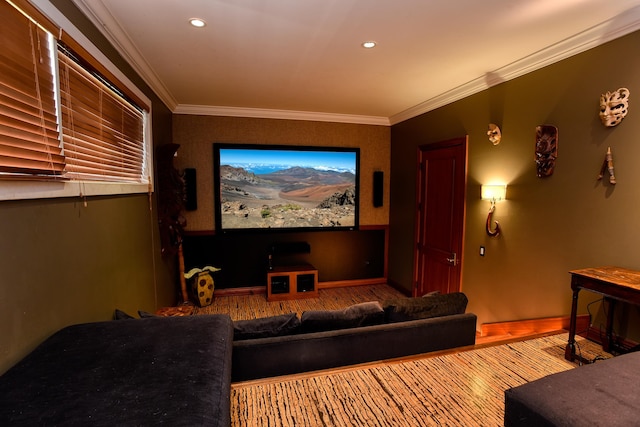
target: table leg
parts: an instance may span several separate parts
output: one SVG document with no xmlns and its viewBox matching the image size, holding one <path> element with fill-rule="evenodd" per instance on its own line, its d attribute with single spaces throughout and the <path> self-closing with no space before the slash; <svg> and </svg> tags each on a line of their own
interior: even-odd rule
<svg viewBox="0 0 640 427">
<path fill-rule="evenodd" d="M 612 348 L 613 344 L 613 322 L 615 306 L 616 300 L 609 298 L 604 297 L 604 301 L 608 304 L 608 310 L 606 324 L 606 334 L 603 343 L 602 347 L 605 352 L 610 352 Z"/>
<path fill-rule="evenodd" d="M 565 359 L 569 361 L 574 361 L 575 355 L 575 339 L 577 323 L 577 312 L 578 294 L 581 288 L 573 288 L 572 304 L 568 343 L 565 349 Z"/>
</svg>

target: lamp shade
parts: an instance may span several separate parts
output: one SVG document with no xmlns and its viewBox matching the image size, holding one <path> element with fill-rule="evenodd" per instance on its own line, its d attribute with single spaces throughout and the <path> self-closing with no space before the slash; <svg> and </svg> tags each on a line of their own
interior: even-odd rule
<svg viewBox="0 0 640 427">
<path fill-rule="evenodd" d="M 507 185 L 481 185 L 481 198 L 484 200 L 492 200 L 497 201 L 506 199 L 506 191 Z"/>
</svg>

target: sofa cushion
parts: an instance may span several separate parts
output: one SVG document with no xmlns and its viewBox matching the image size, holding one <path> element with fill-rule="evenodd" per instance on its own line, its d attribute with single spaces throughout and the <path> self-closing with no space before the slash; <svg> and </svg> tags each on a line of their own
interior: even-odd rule
<svg viewBox="0 0 640 427">
<path fill-rule="evenodd" d="M 313 310 L 303 312 L 301 317 L 302 329 L 304 333 L 326 331 L 374 325 L 384 323 L 384 310 L 378 301 L 371 301 L 352 305 L 344 309 L 334 310 Z"/>
<path fill-rule="evenodd" d="M 383 305 L 387 322 L 397 322 L 429 318 L 464 313 L 468 302 L 466 295 L 460 292 L 445 294 L 431 294 L 425 297 L 409 298 L 399 298 L 385 301 Z"/>
<path fill-rule="evenodd" d="M 234 340 L 240 340 L 260 338 L 274 337 L 293 334 L 299 332 L 300 326 L 300 320 L 295 313 L 286 314 L 249 320 L 242 320 L 233 322 L 234 332 Z"/>
<path fill-rule="evenodd" d="M 139 315 L 141 319 L 157 317 L 161 317 L 159 316 L 154 314 L 146 311 L 140 310 L 138 310 L 138 315 Z"/>
<path fill-rule="evenodd" d="M 114 320 L 124 320 L 135 319 L 135 317 L 130 315 L 127 313 L 121 310 L 117 309 L 115 309 L 114 316 Z"/>
</svg>

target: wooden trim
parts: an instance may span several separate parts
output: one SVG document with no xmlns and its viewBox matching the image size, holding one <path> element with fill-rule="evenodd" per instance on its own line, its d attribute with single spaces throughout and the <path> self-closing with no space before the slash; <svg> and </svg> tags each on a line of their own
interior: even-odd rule
<svg viewBox="0 0 640 427">
<path fill-rule="evenodd" d="M 191 236 L 212 236 L 217 234 L 215 230 L 185 230 L 183 234 Z M 388 235 L 389 225 L 387 224 L 378 224 L 376 225 L 360 225 L 358 229 L 363 231 L 378 230 L 384 230 Z M 331 231 L 330 229 L 326 231 Z"/>
<path fill-rule="evenodd" d="M 602 345 L 603 343 L 603 338 L 606 333 L 602 328 L 597 328 L 592 326 L 588 326 L 586 334 L 586 338 L 592 341 Z M 622 337 L 614 337 L 613 341 L 615 350 L 627 350 L 635 347 L 639 345 L 640 343 L 633 341 L 627 339 Z M 576 330 L 578 331 L 585 330 L 577 327 Z"/>
<path fill-rule="evenodd" d="M 346 287 L 357 286 L 374 285 L 385 284 L 387 283 L 385 278 L 374 278 L 372 279 L 358 279 L 341 281 L 323 282 L 318 282 L 318 289 L 324 289 Z M 217 289 L 214 292 L 214 296 L 236 296 L 247 295 L 262 294 L 266 295 L 267 291 L 266 286 L 255 286 L 253 287 L 241 287 Z"/>
<path fill-rule="evenodd" d="M 134 103 L 141 108 L 148 112 L 151 112 L 151 106 L 134 92 L 113 73 L 105 66 L 101 63 L 84 47 L 63 30 L 61 31 L 60 37 L 60 41 L 96 71 L 112 84 L 114 85 Z"/>
<path fill-rule="evenodd" d="M 570 318 L 568 315 L 563 317 L 557 317 L 514 321 L 490 323 L 481 325 L 480 334 L 481 337 L 493 336 L 516 335 L 525 335 L 555 331 L 569 328 Z M 587 314 L 577 316 L 577 325 L 576 330 L 581 331 L 585 331 L 589 328 L 590 318 L 591 317 Z"/>
<path fill-rule="evenodd" d="M 186 230 L 183 232 L 183 236 L 214 236 L 216 235 L 216 231 L 214 230 Z"/>
<path fill-rule="evenodd" d="M 266 295 L 267 291 L 266 286 L 257 286 L 253 287 L 242 287 L 219 289 L 214 290 L 214 297 L 242 296 L 247 295 L 251 295 L 262 294 Z"/>
<path fill-rule="evenodd" d="M 37 22 L 43 28 L 50 33 L 57 39 L 59 36 L 60 31 L 60 27 L 51 20 L 45 15 L 36 7 L 31 4 L 28 0 L 10 0 L 9 3 Z"/>
<path fill-rule="evenodd" d="M 388 230 L 390 225 L 386 224 L 374 224 L 372 225 L 361 225 L 357 228 L 360 230 L 368 231 L 369 230 Z"/>
<path fill-rule="evenodd" d="M 381 278 L 361 279 L 346 280 L 340 281 L 335 281 L 321 282 L 317 285 L 319 289 L 324 289 L 346 287 L 357 286 L 386 284 L 386 278 L 380 277 Z"/>
</svg>

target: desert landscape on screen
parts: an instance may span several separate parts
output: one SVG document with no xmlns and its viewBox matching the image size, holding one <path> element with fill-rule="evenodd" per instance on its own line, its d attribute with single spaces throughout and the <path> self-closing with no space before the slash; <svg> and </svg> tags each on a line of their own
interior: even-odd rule
<svg viewBox="0 0 640 427">
<path fill-rule="evenodd" d="M 294 166 L 266 173 L 257 174 L 242 167 L 227 165 L 220 165 L 220 187 L 222 208 L 221 217 L 223 229 L 265 228 L 332 227 L 354 227 L 356 217 L 356 175 L 348 171 L 320 170 L 310 167 Z"/>
</svg>

